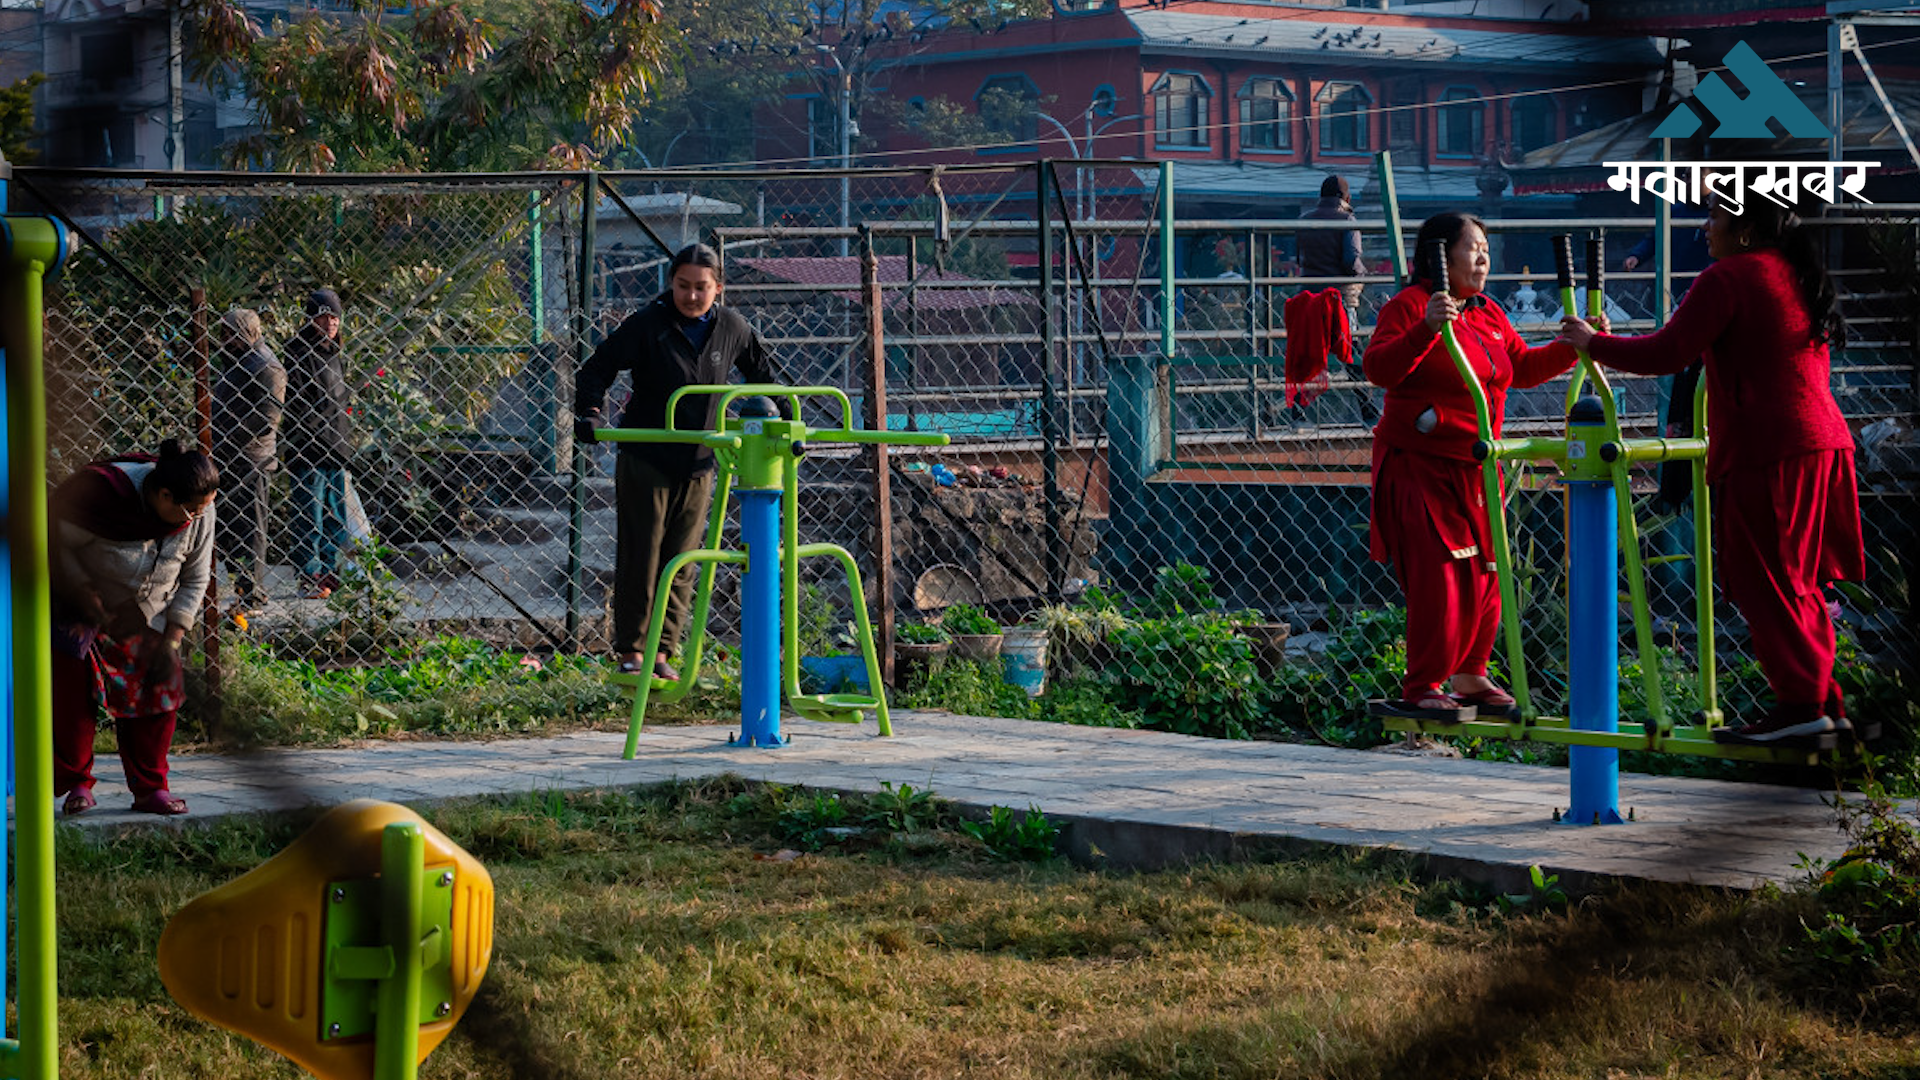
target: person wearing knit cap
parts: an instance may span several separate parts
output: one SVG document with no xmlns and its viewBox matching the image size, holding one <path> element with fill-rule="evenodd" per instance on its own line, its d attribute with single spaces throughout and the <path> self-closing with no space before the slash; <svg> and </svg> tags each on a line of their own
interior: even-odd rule
<svg viewBox="0 0 1920 1080">
<path fill-rule="evenodd" d="M 286 396 L 281 435 L 291 482 L 290 507 L 295 543 L 293 556 L 305 599 L 326 599 L 338 585 L 336 566 L 340 552 L 349 545 L 347 501 L 348 466 L 354 447 L 349 394 L 340 335 L 343 307 L 336 291 L 321 287 L 308 294 L 305 307 L 308 320 L 283 350 L 286 373 Z"/>
</svg>

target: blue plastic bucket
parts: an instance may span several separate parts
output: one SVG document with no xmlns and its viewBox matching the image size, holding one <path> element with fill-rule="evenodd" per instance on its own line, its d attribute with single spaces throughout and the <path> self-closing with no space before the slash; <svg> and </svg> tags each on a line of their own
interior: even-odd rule
<svg viewBox="0 0 1920 1080">
<path fill-rule="evenodd" d="M 812 693 L 869 692 L 869 683 L 864 658 L 858 654 L 828 657 L 802 656 L 799 663 L 803 691 Z"/>
<path fill-rule="evenodd" d="M 1023 689 L 1031 697 L 1038 697 L 1045 691 L 1047 668 L 1047 632 L 1040 628 L 1014 627 L 1005 632 L 1000 650 L 1005 682 Z"/>
</svg>

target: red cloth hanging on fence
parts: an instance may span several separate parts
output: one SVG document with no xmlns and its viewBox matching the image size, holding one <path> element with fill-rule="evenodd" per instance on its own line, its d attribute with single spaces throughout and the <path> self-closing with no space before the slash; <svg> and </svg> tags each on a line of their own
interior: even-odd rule
<svg viewBox="0 0 1920 1080">
<path fill-rule="evenodd" d="M 1282 309 L 1287 338 L 1285 373 L 1285 403 L 1287 407 L 1309 404 L 1329 388 L 1328 357 L 1330 350 L 1344 359 L 1352 355 L 1352 336 L 1342 290 L 1331 287 L 1317 292 L 1303 292 L 1288 299 Z"/>
</svg>

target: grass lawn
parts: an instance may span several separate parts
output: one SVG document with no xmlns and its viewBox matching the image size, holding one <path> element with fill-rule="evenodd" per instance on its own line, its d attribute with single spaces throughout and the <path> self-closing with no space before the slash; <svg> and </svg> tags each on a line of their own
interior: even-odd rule
<svg viewBox="0 0 1920 1080">
<path fill-rule="evenodd" d="M 492 870 L 499 896 L 493 966 L 464 1024 L 424 1067 L 423 1076 L 557 1080 L 674 1077 L 1312 1078 L 1327 1077 L 1920 1077 L 1920 981 L 1911 938 L 1869 960 L 1812 942 L 1803 926 L 1824 923 L 1823 899 L 1810 891 L 1737 895 L 1674 887 L 1637 887 L 1567 905 L 1551 886 L 1514 900 L 1413 879 L 1395 857 L 1338 857 L 1142 874 L 1089 871 L 1057 860 L 1023 861 L 1045 830 L 1030 820 L 968 830 L 949 810 L 906 790 L 859 800 L 721 781 L 615 792 L 468 801 L 434 807 L 427 816 Z M 200 1022 L 172 1004 L 158 981 L 153 952 L 165 919 L 191 896 L 233 878 L 290 841 L 306 822 L 276 817 L 112 834 L 63 828 L 58 842 L 64 1078 L 300 1077 L 276 1056 Z"/>
</svg>

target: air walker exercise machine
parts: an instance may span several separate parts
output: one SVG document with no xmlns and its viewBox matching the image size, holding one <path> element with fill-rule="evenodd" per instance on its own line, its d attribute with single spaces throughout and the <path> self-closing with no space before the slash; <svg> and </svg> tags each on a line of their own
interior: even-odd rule
<svg viewBox="0 0 1920 1080">
<path fill-rule="evenodd" d="M 1396 715 L 1381 701 L 1368 706 L 1391 731 L 1558 742 L 1570 746 L 1572 797 L 1567 820 L 1580 824 L 1618 823 L 1618 751 L 1627 749 L 1779 763 L 1812 764 L 1839 742 L 1833 733 L 1763 745 L 1716 742 L 1712 730 L 1725 722 L 1717 701 L 1709 489 L 1705 479 L 1707 382 L 1700 380 L 1693 399 L 1695 438 L 1623 438 L 1615 398 L 1603 371 L 1583 351 L 1566 393 L 1568 428 L 1564 438 L 1493 438 L 1486 393 L 1448 324 L 1441 329 L 1441 341 L 1473 400 L 1479 435 L 1473 454 L 1480 459 L 1499 591 L 1504 652 L 1515 706 L 1507 717 L 1477 716 L 1461 720 Z M 1568 717 L 1541 716 L 1532 699 L 1524 657 L 1499 462 L 1549 460 L 1559 466 L 1566 489 L 1569 641 Z M 1696 608 L 1695 644 L 1702 708 L 1684 724 L 1676 723 L 1661 685 L 1629 479 L 1631 464 L 1668 460 L 1688 460 L 1693 471 L 1694 553 Z M 1618 559 L 1623 557 L 1648 712 L 1643 721 L 1622 722 L 1619 715 Z M 1571 236 L 1554 236 L 1562 313 L 1576 313 Z M 1602 243 L 1591 237 L 1587 243 L 1587 306 L 1590 319 L 1603 311 Z M 1440 291 L 1448 289 L 1445 243 L 1437 243 L 1431 257 Z"/>
<path fill-rule="evenodd" d="M 634 758 L 649 701 L 675 702 L 691 691 L 700 670 L 716 566 L 723 564 L 742 565 L 741 728 L 729 745 L 774 748 L 790 741 L 780 730 L 782 686 L 786 703 L 803 719 L 857 724 L 871 710 L 881 736 L 892 733 L 861 577 L 852 554 L 838 544 L 798 542 L 798 465 L 810 446 L 826 443 L 945 446 L 947 435 L 855 429 L 849 398 L 839 388 L 749 385 L 687 385 L 668 398 L 666 429 L 596 429 L 595 438 L 602 442 L 683 443 L 712 448 L 717 464 L 716 488 L 704 546 L 673 557 L 661 571 L 643 655 L 652 658 L 659 650 L 669 594 L 677 575 L 691 566 L 701 567 L 678 680 L 661 679 L 646 672 L 610 675 L 611 682 L 632 688 L 634 696 L 623 758 Z M 800 559 L 821 556 L 835 557 L 845 569 L 870 693 L 803 694 L 799 685 L 797 618 Z M 716 427 L 705 432 L 673 427 L 679 403 L 689 393 L 718 396 Z M 841 427 L 812 429 L 799 419 L 801 400 L 810 397 L 827 397 L 840 406 Z M 738 487 L 742 551 L 720 547 L 730 496 Z M 770 398 L 790 401 L 795 420 L 781 419 Z M 727 417 L 729 404 L 743 398 L 739 416 Z"/>
</svg>

